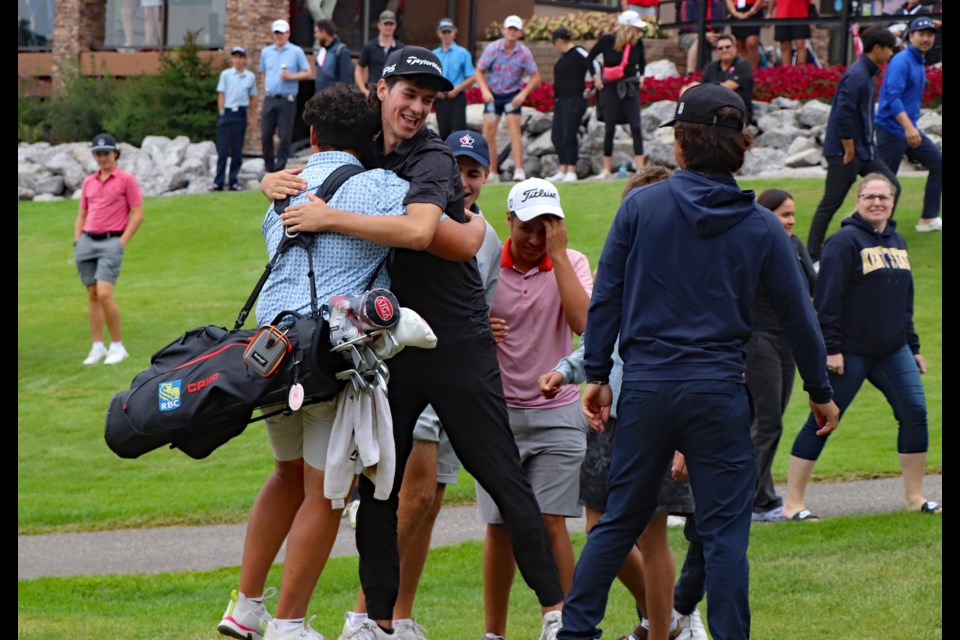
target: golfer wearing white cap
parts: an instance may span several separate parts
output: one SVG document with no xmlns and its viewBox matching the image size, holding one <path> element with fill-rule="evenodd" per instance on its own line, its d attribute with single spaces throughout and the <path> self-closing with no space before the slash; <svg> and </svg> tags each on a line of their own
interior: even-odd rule
<svg viewBox="0 0 960 640">
<path fill-rule="evenodd" d="M 568 248 L 564 214 L 556 187 L 546 180 L 532 178 L 513 186 L 507 200 L 510 237 L 502 248 L 500 279 L 491 307 L 491 324 L 494 331 L 509 420 L 525 475 L 535 494 L 550 541 L 561 584 L 566 594 L 573 580 L 574 556 L 566 525 L 566 517 L 579 517 L 579 473 L 586 446 L 585 436 L 586 424 L 578 406 L 579 385 L 566 385 L 550 400 L 540 394 L 536 371 L 546 370 L 573 351 L 572 336 L 583 332 L 593 283 L 587 258 L 582 253 Z M 485 617 L 487 638 L 505 636 L 514 558 L 505 524 L 490 496 L 478 485 L 478 514 L 487 524 L 483 558 Z M 559 620 L 544 618 L 545 637 L 557 631 Z"/>
<path fill-rule="evenodd" d="M 261 116 L 261 132 L 263 157 L 266 171 L 271 172 L 283 169 L 288 159 L 294 124 L 299 81 L 312 78 L 312 72 L 303 50 L 297 45 L 290 43 L 290 26 L 286 20 L 278 19 L 272 23 L 274 44 L 262 49 L 259 69 L 263 77 L 265 96 Z M 276 131 L 279 136 L 279 147 L 275 157 L 273 136 Z"/>
<path fill-rule="evenodd" d="M 476 67 L 476 82 L 481 91 L 485 105 L 484 114 L 483 134 L 489 145 L 491 154 L 491 181 L 498 181 L 498 157 L 495 138 L 501 115 L 506 114 L 515 167 L 513 179 L 519 181 L 527 179 L 523 169 L 523 150 L 520 118 L 522 105 L 530 94 L 540 83 L 540 75 L 535 61 L 529 49 L 519 41 L 522 35 L 523 22 L 517 15 L 510 15 L 503 22 L 503 37 L 489 44 L 485 49 Z M 523 81 L 524 75 L 530 76 L 527 85 Z"/>
</svg>

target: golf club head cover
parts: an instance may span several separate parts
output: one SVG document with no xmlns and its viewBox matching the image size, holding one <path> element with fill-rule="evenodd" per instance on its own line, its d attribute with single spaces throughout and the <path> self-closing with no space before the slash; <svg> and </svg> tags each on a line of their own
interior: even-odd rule
<svg viewBox="0 0 960 640">
<path fill-rule="evenodd" d="M 391 330 L 401 347 L 412 346 L 427 349 L 436 348 L 437 338 L 429 324 L 415 310 L 402 306 L 399 321 Z"/>
<path fill-rule="evenodd" d="M 351 298 L 350 303 L 354 312 L 366 330 L 389 329 L 395 326 L 401 318 L 400 305 L 392 292 L 383 288 L 377 288 L 362 293 L 358 296 Z"/>
</svg>

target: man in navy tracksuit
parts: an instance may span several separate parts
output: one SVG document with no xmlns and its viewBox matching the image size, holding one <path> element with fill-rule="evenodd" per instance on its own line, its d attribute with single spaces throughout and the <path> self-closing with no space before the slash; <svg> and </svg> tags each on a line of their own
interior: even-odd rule
<svg viewBox="0 0 960 640">
<path fill-rule="evenodd" d="M 676 158 L 681 170 L 671 179 L 635 190 L 620 206 L 601 257 L 587 322 L 591 338 L 585 351 L 586 386 L 581 403 L 591 426 L 599 431 L 609 415 L 611 355 L 618 333 L 624 369 L 605 515 L 589 535 L 563 609 L 562 640 L 598 638 L 609 589 L 626 555 L 653 514 L 664 470 L 675 449 L 684 452 L 697 507 L 696 527 L 704 547 L 710 630 L 715 640 L 749 638 L 748 568 L 747 551 L 756 473 L 750 432 L 751 410 L 744 381 L 744 347 L 752 332 L 750 305 L 759 284 L 764 287 L 789 338 L 814 412 L 822 422 L 821 436 L 835 429 L 838 416 L 826 370 L 826 353 L 809 295 L 787 235 L 773 214 L 755 204 L 753 192 L 741 191 L 732 174 L 739 169 L 752 139 L 743 131 L 745 106 L 738 94 L 718 84 L 701 84 L 684 92 L 673 120 Z"/>
<path fill-rule="evenodd" d="M 824 193 L 812 220 L 807 246 L 812 259 L 818 262 L 827 229 L 835 213 L 841 206 L 856 178 L 874 172 L 880 172 L 887 176 L 899 191 L 899 185 L 894 174 L 877 154 L 873 128 L 876 85 L 875 77 L 880 73 L 880 68 L 892 57 L 897 38 L 887 29 L 879 26 L 867 30 L 862 35 L 864 54 L 845 71 L 835 93 L 825 136 L 823 152 L 828 164 Z"/>
</svg>

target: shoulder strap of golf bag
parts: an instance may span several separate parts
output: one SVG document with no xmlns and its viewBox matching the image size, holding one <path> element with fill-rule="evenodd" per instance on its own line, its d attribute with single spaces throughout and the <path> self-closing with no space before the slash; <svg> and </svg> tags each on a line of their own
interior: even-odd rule
<svg viewBox="0 0 960 640">
<path fill-rule="evenodd" d="M 289 234 L 285 232 L 274 254 L 240 312 L 233 329 L 240 329 L 244 323 L 273 269 L 278 258 L 290 245 L 297 244 L 307 248 L 316 234 L 308 233 Z M 332 171 L 317 189 L 314 195 L 328 202 L 341 186 L 350 178 L 365 171 L 363 167 L 352 164 L 345 164 Z M 274 210 L 277 215 L 281 215 L 289 203 L 289 197 L 282 200 L 275 201 Z"/>
</svg>

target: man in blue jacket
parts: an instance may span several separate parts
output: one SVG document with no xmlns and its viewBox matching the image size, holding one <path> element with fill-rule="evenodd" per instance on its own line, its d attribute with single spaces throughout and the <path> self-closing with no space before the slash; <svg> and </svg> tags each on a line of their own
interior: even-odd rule
<svg viewBox="0 0 960 640">
<path fill-rule="evenodd" d="M 874 137 L 875 78 L 880 72 L 880 67 L 890 61 L 897 39 L 888 29 L 878 26 L 867 30 L 862 35 L 864 54 L 845 71 L 835 93 L 825 136 L 823 152 L 828 163 L 824 194 L 812 221 L 807 246 L 812 259 L 818 262 L 826 232 L 832 218 L 843 202 L 857 177 L 876 172 L 883 173 L 900 190 L 894 172 L 878 157 Z"/>
<path fill-rule="evenodd" d="M 331 85 L 341 83 L 352 84 L 354 72 L 350 51 L 337 34 L 337 27 L 331 20 L 321 19 L 315 25 L 315 33 L 317 41 L 321 48 L 317 51 L 317 66 L 315 82 L 315 92 L 318 92 Z"/>
<path fill-rule="evenodd" d="M 892 58 L 886 72 L 881 90 L 876 120 L 878 156 L 896 173 L 904 155 L 927 168 L 929 172 L 926 185 L 921 218 L 915 227 L 917 232 L 941 231 L 940 204 L 942 192 L 942 153 L 928 137 L 918 130 L 917 123 L 926 82 L 924 56 L 933 46 L 935 41 L 936 25 L 930 17 L 922 16 L 911 21 L 909 29 L 909 46 Z"/>
<path fill-rule="evenodd" d="M 591 338 L 585 350 L 586 385 L 581 404 L 591 427 L 601 431 L 611 408 L 611 354 L 618 335 L 624 367 L 612 461 L 609 472 L 607 512 L 589 535 L 563 608 L 562 640 L 598 638 L 608 591 L 626 556 L 654 512 L 664 470 L 675 449 L 684 452 L 697 508 L 696 528 L 704 547 L 710 630 L 715 640 L 748 639 L 750 624 L 747 551 L 756 473 L 750 430 L 751 411 L 744 380 L 744 347 L 752 332 L 750 305 L 759 284 L 764 287 L 790 340 L 822 436 L 836 429 L 838 414 L 826 372 L 826 353 L 809 295 L 787 235 L 771 212 L 755 204 L 753 192 L 741 190 L 733 177 L 752 141 L 744 126 L 745 104 L 735 92 L 719 84 L 700 84 L 684 92 L 673 119 L 676 159 L 681 170 L 668 180 L 639 188 L 624 200 L 613 222 L 600 261 L 587 321 Z"/>
</svg>

